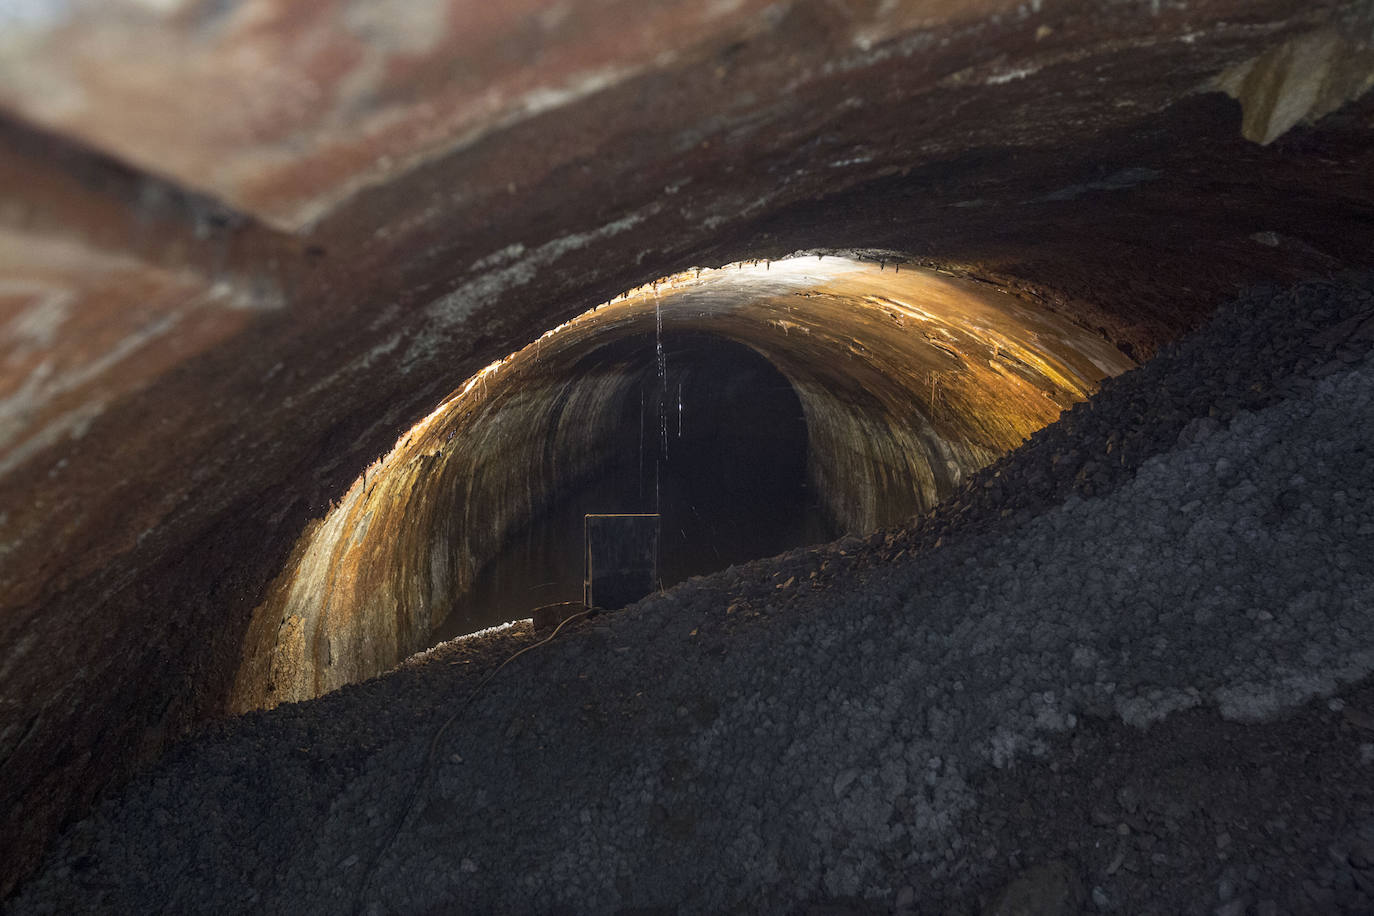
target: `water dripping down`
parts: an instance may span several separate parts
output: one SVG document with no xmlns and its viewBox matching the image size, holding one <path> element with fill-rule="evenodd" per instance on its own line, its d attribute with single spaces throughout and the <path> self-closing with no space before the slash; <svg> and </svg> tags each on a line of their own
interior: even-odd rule
<svg viewBox="0 0 1374 916">
<path fill-rule="evenodd" d="M 644 437 L 645 429 L 644 419 L 645 415 L 645 392 L 641 386 L 639 393 L 640 398 L 639 415 L 638 475 L 637 480 L 640 500 L 643 500 L 644 480 L 644 449 L 645 441 Z"/>
<path fill-rule="evenodd" d="M 661 489 L 662 463 L 667 459 L 668 449 L 666 406 L 666 355 L 663 343 L 663 323 L 661 301 L 655 284 L 654 290 L 655 304 L 655 341 L 658 382 L 657 388 L 658 402 L 657 408 L 660 437 L 660 450 L 656 458 L 655 477 L 655 512 L 661 512 Z"/>
</svg>

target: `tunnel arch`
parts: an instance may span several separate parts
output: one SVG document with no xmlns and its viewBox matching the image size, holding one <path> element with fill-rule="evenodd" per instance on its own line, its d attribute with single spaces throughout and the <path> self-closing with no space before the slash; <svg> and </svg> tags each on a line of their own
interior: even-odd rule
<svg viewBox="0 0 1374 916">
<path fill-rule="evenodd" d="M 1133 362 L 1099 336 L 1008 293 L 924 269 L 899 270 L 900 255 L 885 256 L 877 264 L 820 254 L 777 261 L 749 261 L 662 278 L 585 312 L 482 370 L 399 439 L 393 450 L 366 470 L 331 511 L 306 529 L 249 626 L 233 702 L 240 710 L 307 698 L 388 669 L 429 642 L 431 632 L 513 532 L 555 503 L 561 490 L 591 474 L 606 461 L 605 442 L 597 437 L 624 387 L 624 374 L 587 362 L 589 353 L 644 334 L 707 333 L 748 347 L 777 369 L 797 393 L 807 427 L 807 478 L 839 530 L 861 533 L 929 509 L 967 474 L 989 463 L 1093 391 L 1101 378 L 1129 369 Z"/>
</svg>

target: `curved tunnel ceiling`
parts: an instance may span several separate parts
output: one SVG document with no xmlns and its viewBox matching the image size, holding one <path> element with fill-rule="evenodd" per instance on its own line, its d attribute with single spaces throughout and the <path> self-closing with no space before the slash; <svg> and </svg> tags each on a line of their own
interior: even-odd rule
<svg viewBox="0 0 1374 916">
<path fill-rule="evenodd" d="M 563 493 L 610 462 L 625 403 L 649 362 L 664 370 L 663 337 L 686 332 L 704 333 L 747 346 L 775 366 L 800 399 L 807 430 L 807 473 L 826 513 L 845 531 L 862 532 L 926 511 L 970 473 L 1009 450 L 1133 362 L 1100 336 L 1000 290 L 923 270 L 817 254 L 776 261 L 753 261 L 674 275 L 629 292 L 547 332 L 518 352 L 485 368 L 400 439 L 392 450 L 360 476 L 328 516 L 308 528 L 250 629 L 235 693 L 237 709 L 307 698 L 387 669 L 430 642 L 430 633 L 511 534 L 534 519 Z M 646 344 L 639 363 L 625 360 L 623 343 L 640 337 Z"/>
</svg>

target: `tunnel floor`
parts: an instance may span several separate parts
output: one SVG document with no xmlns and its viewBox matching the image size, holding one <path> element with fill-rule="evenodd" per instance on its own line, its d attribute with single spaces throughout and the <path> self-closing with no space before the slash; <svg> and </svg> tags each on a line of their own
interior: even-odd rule
<svg viewBox="0 0 1374 916">
<path fill-rule="evenodd" d="M 1374 274 L 1242 298 L 1200 334 L 1114 382 L 911 525 L 745 564 L 570 629 L 485 682 L 491 670 L 532 641 L 527 625 L 440 646 L 385 677 L 217 725 L 177 749 L 65 836 L 44 870 L 9 903 L 13 913 L 233 909 L 248 911 L 623 910 L 793 912 L 823 905 L 859 912 L 1364 913 L 1374 908 L 1374 532 Z"/>
</svg>

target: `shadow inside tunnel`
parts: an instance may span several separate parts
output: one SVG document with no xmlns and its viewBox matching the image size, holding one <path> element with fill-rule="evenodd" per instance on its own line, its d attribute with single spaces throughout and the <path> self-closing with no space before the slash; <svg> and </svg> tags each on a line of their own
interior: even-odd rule
<svg viewBox="0 0 1374 916">
<path fill-rule="evenodd" d="M 709 334 L 664 334 L 661 375 L 653 335 L 620 340 L 598 358 L 623 363 L 635 375 L 609 449 L 612 459 L 510 537 L 497 555 L 480 569 L 472 589 L 458 599 L 434 631 L 435 643 L 526 616 L 543 605 L 582 599 L 585 514 L 655 512 L 661 514 L 659 569 L 662 587 L 749 560 L 777 554 L 793 547 L 830 540 L 840 533 L 821 507 L 807 474 L 807 429 L 800 400 L 786 377 L 749 347 Z"/>
</svg>

